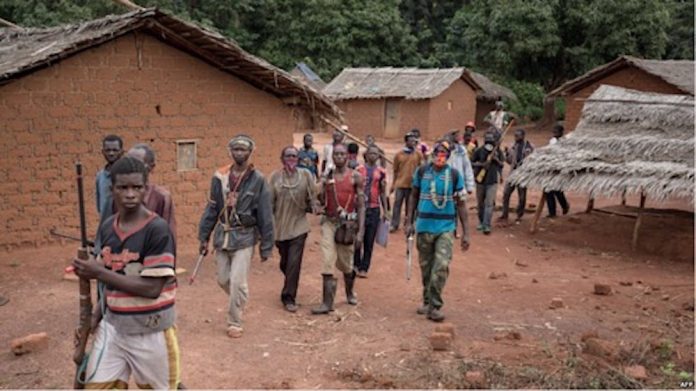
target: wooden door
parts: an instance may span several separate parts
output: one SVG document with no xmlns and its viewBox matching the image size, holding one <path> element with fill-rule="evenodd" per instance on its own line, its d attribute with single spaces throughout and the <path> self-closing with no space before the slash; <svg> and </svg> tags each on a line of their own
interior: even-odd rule
<svg viewBox="0 0 696 391">
<path fill-rule="evenodd" d="M 389 138 L 398 138 L 399 134 L 400 126 L 400 106 L 401 100 L 395 99 L 387 99 L 385 103 L 385 116 L 384 133 L 384 137 Z"/>
</svg>

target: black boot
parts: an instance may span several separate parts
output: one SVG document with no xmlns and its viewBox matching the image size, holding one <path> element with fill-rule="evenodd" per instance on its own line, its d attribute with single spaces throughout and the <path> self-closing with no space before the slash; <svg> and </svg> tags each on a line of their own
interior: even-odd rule
<svg viewBox="0 0 696 391">
<path fill-rule="evenodd" d="M 355 270 L 350 273 L 344 274 L 345 290 L 348 304 L 353 305 L 357 305 L 358 301 L 356 296 L 353 291 L 355 280 L 356 274 Z"/>
<path fill-rule="evenodd" d="M 331 275 L 323 274 L 323 299 L 322 304 L 318 307 L 311 310 L 311 313 L 315 315 L 320 314 L 327 314 L 333 310 L 333 304 L 336 291 L 337 284 L 337 280 Z"/>
</svg>

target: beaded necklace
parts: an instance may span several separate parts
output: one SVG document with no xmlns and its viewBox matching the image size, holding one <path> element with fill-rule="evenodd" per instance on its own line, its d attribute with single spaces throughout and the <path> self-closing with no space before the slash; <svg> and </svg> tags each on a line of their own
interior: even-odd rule
<svg viewBox="0 0 696 391">
<path fill-rule="evenodd" d="M 444 175 L 444 186 L 442 200 L 441 202 L 438 202 L 438 195 L 436 189 L 436 182 L 437 174 L 433 169 L 433 177 L 430 184 L 430 192 L 432 200 L 433 205 L 438 209 L 444 209 L 447 204 L 447 195 L 449 190 L 450 176 L 450 167 L 446 167 Z"/>
</svg>

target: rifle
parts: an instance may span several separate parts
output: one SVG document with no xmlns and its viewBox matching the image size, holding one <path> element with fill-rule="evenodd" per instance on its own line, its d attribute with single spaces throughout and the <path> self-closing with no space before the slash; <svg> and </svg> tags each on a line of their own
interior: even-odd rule
<svg viewBox="0 0 696 391">
<path fill-rule="evenodd" d="M 56 228 L 52 228 L 49 232 L 50 235 L 70 240 L 75 241 L 80 241 L 81 243 L 82 239 L 81 238 L 66 234 L 61 233 L 56 230 Z M 87 245 L 90 247 L 94 247 L 94 241 L 90 240 L 87 240 Z"/>
<path fill-rule="evenodd" d="M 205 255 L 202 252 L 199 256 L 192 274 L 189 279 L 189 285 L 193 284 L 196 277 L 200 268 Z"/>
<path fill-rule="evenodd" d="M 487 157 L 486 162 L 488 166 L 489 166 L 496 152 L 499 148 L 505 136 L 508 131 L 512 126 L 514 122 L 513 118 L 508 124 L 504 131 L 499 138 L 494 148 L 491 152 Z M 478 184 L 482 183 L 487 173 L 487 167 L 483 167 L 479 172 L 475 179 Z"/>
<path fill-rule="evenodd" d="M 414 240 L 414 236 L 410 234 L 407 238 L 407 250 L 406 255 L 407 253 L 406 264 L 406 275 L 407 281 L 411 279 L 412 260 L 413 250 Z"/>
<path fill-rule="evenodd" d="M 79 319 L 75 342 L 75 350 L 73 356 L 73 360 L 77 367 L 74 382 L 74 389 L 84 389 L 85 374 L 80 371 L 84 359 L 87 342 L 90 334 L 92 313 L 91 286 L 89 280 L 80 278 L 79 285 Z M 86 230 L 86 224 L 82 168 L 82 164 L 78 161 L 76 165 L 78 199 L 80 226 L 80 234 L 81 246 L 78 250 L 77 257 L 82 260 L 89 260 L 88 247 L 88 242 Z"/>
</svg>

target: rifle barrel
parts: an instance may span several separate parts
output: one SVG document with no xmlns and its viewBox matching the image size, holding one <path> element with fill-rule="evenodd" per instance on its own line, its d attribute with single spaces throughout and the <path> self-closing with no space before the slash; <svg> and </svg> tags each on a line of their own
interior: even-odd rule
<svg viewBox="0 0 696 391">
<path fill-rule="evenodd" d="M 83 248 L 87 248 L 88 244 L 86 229 L 86 217 L 84 201 L 84 192 L 83 179 L 82 164 L 78 161 L 76 164 L 77 184 L 78 190 L 79 217 L 80 221 L 80 237 L 81 243 Z"/>
</svg>

